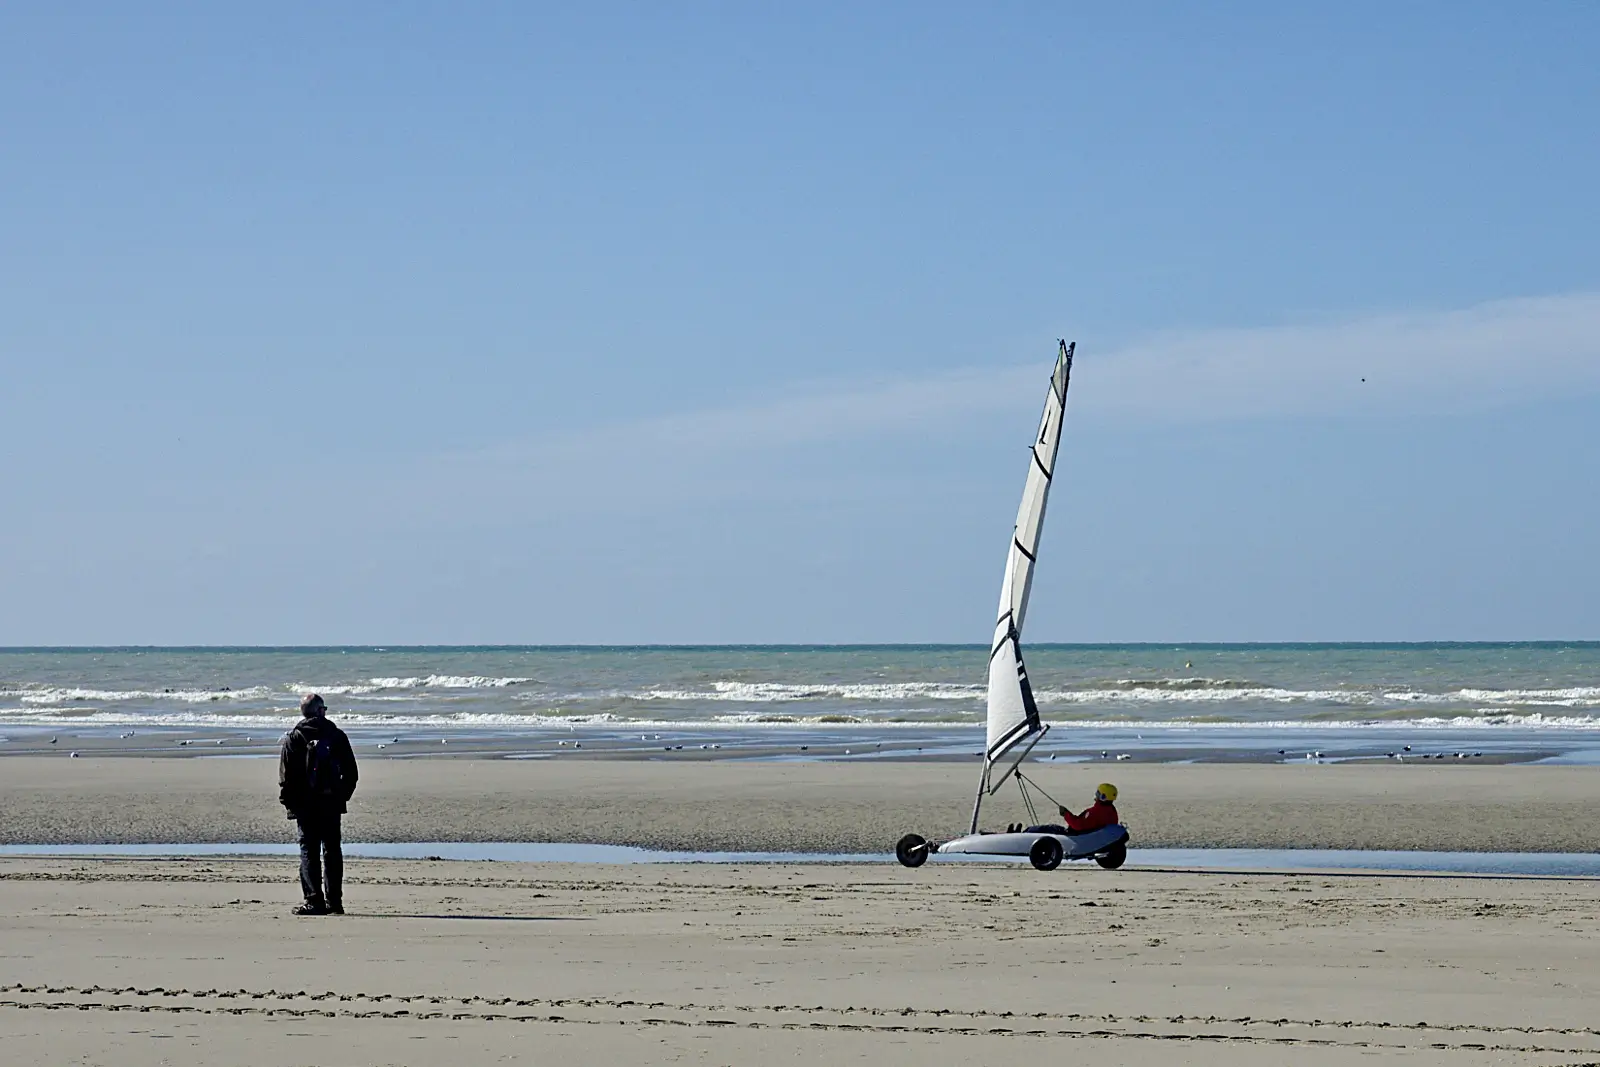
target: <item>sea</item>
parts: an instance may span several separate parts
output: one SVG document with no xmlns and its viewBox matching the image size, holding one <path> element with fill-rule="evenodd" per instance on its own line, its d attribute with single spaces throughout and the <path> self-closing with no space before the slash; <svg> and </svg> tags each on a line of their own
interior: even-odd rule
<svg viewBox="0 0 1600 1067">
<path fill-rule="evenodd" d="M 542 758 L 582 746 L 643 754 L 688 748 L 727 758 L 841 759 L 971 757 L 981 746 L 987 649 L 981 646 L 875 646 L 131 648 L 0 648 L 0 737 L 273 737 L 294 723 L 301 694 L 320 692 L 335 719 L 362 743 L 493 741 L 513 755 Z M 1600 764 L 1600 642 L 1399 644 L 1149 644 L 1024 646 L 1027 666 L 1042 717 L 1052 728 L 1037 757 L 1159 760 L 1409 758 L 1501 759 Z"/>
</svg>

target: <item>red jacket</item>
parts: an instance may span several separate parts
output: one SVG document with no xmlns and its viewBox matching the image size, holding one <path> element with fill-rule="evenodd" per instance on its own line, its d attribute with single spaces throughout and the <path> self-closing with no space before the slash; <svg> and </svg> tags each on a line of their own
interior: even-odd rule
<svg viewBox="0 0 1600 1067">
<path fill-rule="evenodd" d="M 1119 823 L 1119 818 L 1115 806 L 1109 802 L 1097 801 L 1081 814 L 1076 815 L 1063 808 L 1061 814 L 1069 831 L 1075 833 L 1086 833 Z"/>
</svg>

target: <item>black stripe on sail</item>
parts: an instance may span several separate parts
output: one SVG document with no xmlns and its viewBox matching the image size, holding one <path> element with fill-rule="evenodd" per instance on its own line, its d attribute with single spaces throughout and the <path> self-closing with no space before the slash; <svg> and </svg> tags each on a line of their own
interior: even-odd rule
<svg viewBox="0 0 1600 1067">
<path fill-rule="evenodd" d="M 1040 728 L 1040 718 L 1035 699 L 1016 637 L 1014 633 L 1011 639 L 1015 647 L 1018 679 L 1029 733 Z"/>
<path fill-rule="evenodd" d="M 1036 447 L 1031 450 L 1034 462 L 1037 467 L 1048 483 L 1052 478 L 1052 474 L 1045 466 L 1039 456 Z"/>
<path fill-rule="evenodd" d="M 1015 656 L 1017 676 L 1024 709 L 1024 720 L 1011 729 L 987 750 L 987 759 L 994 760 L 1020 738 L 1038 731 L 1041 727 L 1040 717 L 1020 649 L 1020 640 L 1014 625 L 1009 625 L 1006 638 L 991 652 L 991 662 L 995 653 L 1008 644 L 1012 647 Z"/>
<path fill-rule="evenodd" d="M 1018 638 L 1018 633 L 1015 627 L 1014 616 L 1012 610 L 1006 610 L 997 620 L 996 625 L 997 629 L 1003 622 L 1006 627 L 1006 634 L 992 646 L 990 657 L 991 662 L 996 654 L 1006 646 L 1008 642 L 1015 642 Z"/>
<path fill-rule="evenodd" d="M 1010 730 L 987 751 L 987 758 L 992 761 L 998 759 L 1000 755 L 1022 738 L 1034 732 L 1036 725 L 1025 721 Z"/>
<path fill-rule="evenodd" d="M 1030 563 L 1036 562 L 1034 553 L 1029 552 L 1027 548 L 1018 540 L 1014 536 L 1014 546 L 1028 559 Z"/>
</svg>

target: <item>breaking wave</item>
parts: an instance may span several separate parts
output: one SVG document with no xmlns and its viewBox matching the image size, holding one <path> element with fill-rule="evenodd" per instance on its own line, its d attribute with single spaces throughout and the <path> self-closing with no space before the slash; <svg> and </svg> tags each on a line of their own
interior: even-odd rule
<svg viewBox="0 0 1600 1067">
<path fill-rule="evenodd" d="M 436 675 L 431 675 L 424 677 L 375 677 L 368 680 L 372 691 L 391 689 L 487 689 L 504 688 L 530 683 L 533 679 L 525 677 L 499 677 Z"/>
<path fill-rule="evenodd" d="M 633 717 L 612 712 L 531 713 L 473 712 L 407 712 L 392 714 L 349 712 L 336 717 L 340 725 L 357 729 L 510 730 L 580 726 L 626 729 L 737 730 L 829 727 L 880 730 L 941 728 L 982 730 L 982 723 L 977 716 L 900 716 L 833 714 L 732 714 L 699 719 Z M 1600 730 L 1600 715 L 1549 715 L 1537 712 L 1519 714 L 1487 711 L 1474 714 L 1397 719 L 1225 719 L 1211 716 L 1150 719 L 1119 717 L 1062 719 L 1046 718 L 1053 727 L 1086 732 L 1138 731 L 1145 735 L 1173 732 L 1246 731 L 1358 732 L 1395 729 L 1546 730 Z M 0 707 L 0 726 L 77 726 L 234 729 L 247 728 L 288 729 L 298 720 L 297 711 L 256 710 L 218 715 L 200 711 L 140 712 L 100 708 Z"/>
<path fill-rule="evenodd" d="M 1279 703 L 1311 703 L 1355 707 L 1405 706 L 1418 704 L 1583 707 L 1600 705 L 1600 687 L 1498 690 L 1465 688 L 1435 693 L 1409 690 L 1389 690 L 1381 687 L 1293 689 L 1229 679 L 1183 678 L 1175 679 L 1124 679 L 1087 688 L 1036 688 L 1034 697 L 1042 705 L 1080 705 L 1127 703 L 1170 704 L 1248 702 Z M 856 701 L 868 703 L 928 700 L 982 702 L 986 691 L 982 685 L 935 682 L 794 684 L 790 683 L 718 681 L 706 689 L 658 688 L 569 695 L 562 699 L 578 701 L 602 698 L 642 701 L 762 703 L 784 703 L 814 700 Z"/>
<path fill-rule="evenodd" d="M 273 692 L 267 687 L 256 686 L 237 690 L 228 689 L 212 690 L 108 690 L 72 687 L 0 689 L 0 697 L 15 699 L 25 705 L 42 705 L 49 706 L 73 703 L 98 703 L 132 701 L 171 701 L 194 704 L 267 699 Z"/>
<path fill-rule="evenodd" d="M 926 699 L 943 700 L 981 700 L 985 694 L 984 686 L 947 683 L 902 683 L 824 684 L 802 685 L 780 683 L 715 682 L 710 690 L 660 689 L 615 692 L 610 695 L 616 698 L 650 701 L 766 703 L 824 699 L 878 702 Z"/>
</svg>

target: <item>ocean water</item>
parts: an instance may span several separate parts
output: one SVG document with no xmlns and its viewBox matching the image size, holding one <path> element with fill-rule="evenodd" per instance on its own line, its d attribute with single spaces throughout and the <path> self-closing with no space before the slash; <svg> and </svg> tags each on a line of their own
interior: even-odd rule
<svg viewBox="0 0 1600 1067">
<path fill-rule="evenodd" d="M 602 647 L 75 649 L 0 649 L 0 729 L 101 730 L 173 729 L 278 730 L 292 724 L 301 692 L 323 693 L 337 722 L 356 731 L 543 737 L 555 729 L 657 740 L 642 729 L 735 742 L 801 730 L 834 738 L 916 736 L 964 750 L 982 723 L 986 649 L 979 646 Z M 1126 746 L 1257 746 L 1304 738 L 1322 746 L 1458 740 L 1469 747 L 1548 748 L 1550 758 L 1586 761 L 1583 751 L 1600 744 L 1600 641 L 1596 643 L 1025 646 L 1025 654 L 1043 718 L 1057 726 L 1051 741 Z"/>
</svg>

